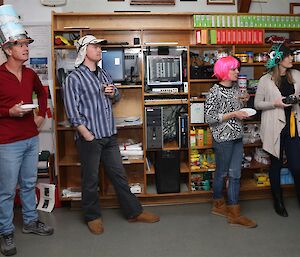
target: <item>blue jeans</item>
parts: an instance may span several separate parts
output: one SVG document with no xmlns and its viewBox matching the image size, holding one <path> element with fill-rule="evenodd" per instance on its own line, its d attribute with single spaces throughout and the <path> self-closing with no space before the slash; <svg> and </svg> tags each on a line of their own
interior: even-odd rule
<svg viewBox="0 0 300 257">
<path fill-rule="evenodd" d="M 36 202 L 35 189 L 37 178 L 38 150 L 38 136 L 36 136 L 28 139 L 6 144 L 0 144 L 0 234 L 7 234 L 14 231 L 13 219 L 14 215 L 13 211 L 16 188 L 17 184 L 19 184 L 20 190 L 20 196 L 22 205 L 23 221 L 26 224 L 38 219 L 38 214 L 36 208 Z"/>
<path fill-rule="evenodd" d="M 213 141 L 213 145 L 215 153 L 216 168 L 214 177 L 213 186 L 213 199 L 219 199 L 223 197 L 222 193 L 224 185 L 224 178 L 228 176 L 228 182 L 227 197 L 228 205 L 233 205 L 238 204 L 239 196 L 240 185 L 241 167 L 243 156 L 243 146 L 242 139 L 232 140 L 233 141 L 219 142 Z"/>
</svg>

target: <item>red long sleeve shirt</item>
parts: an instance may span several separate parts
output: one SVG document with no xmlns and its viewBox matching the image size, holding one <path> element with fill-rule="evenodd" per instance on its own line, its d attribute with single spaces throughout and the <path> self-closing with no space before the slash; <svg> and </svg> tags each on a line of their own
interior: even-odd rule
<svg viewBox="0 0 300 257">
<path fill-rule="evenodd" d="M 33 111 L 21 117 L 9 117 L 9 109 L 22 101 L 26 104 L 33 103 L 32 97 L 33 91 L 37 94 L 39 109 L 39 116 L 45 117 L 47 105 L 47 94 L 43 86 L 36 73 L 31 69 L 23 66 L 22 71 L 22 80 L 20 82 L 15 75 L 8 71 L 4 63 L 0 67 L 0 144 L 10 143 L 26 139 L 38 135 L 37 127 L 34 121 Z"/>
</svg>

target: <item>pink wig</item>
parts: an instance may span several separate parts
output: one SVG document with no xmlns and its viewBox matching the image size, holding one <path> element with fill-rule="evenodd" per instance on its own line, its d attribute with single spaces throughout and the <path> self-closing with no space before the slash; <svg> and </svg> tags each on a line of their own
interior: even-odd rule
<svg viewBox="0 0 300 257">
<path fill-rule="evenodd" d="M 240 65 L 239 61 L 235 58 L 231 56 L 227 56 L 219 59 L 218 59 L 214 65 L 214 74 L 220 81 L 225 80 L 229 80 L 229 72 L 231 69 L 235 69 L 239 67 Z"/>
</svg>

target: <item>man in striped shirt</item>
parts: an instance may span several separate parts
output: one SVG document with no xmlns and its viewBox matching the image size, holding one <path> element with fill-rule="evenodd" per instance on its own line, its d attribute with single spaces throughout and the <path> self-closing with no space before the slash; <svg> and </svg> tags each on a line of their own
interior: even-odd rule
<svg viewBox="0 0 300 257">
<path fill-rule="evenodd" d="M 117 142 L 117 132 L 113 116 L 112 107 L 113 102 L 118 100 L 120 96 L 118 90 L 113 84 L 110 75 L 104 70 L 98 67 L 98 63 L 101 59 L 101 44 L 106 40 L 98 39 L 91 35 L 86 35 L 78 40 L 76 44 L 78 54 L 75 64 L 76 69 L 66 78 L 66 82 L 63 86 L 64 100 L 67 115 L 71 123 L 77 130 L 75 138 L 80 157 L 82 178 L 82 204 L 85 220 L 91 232 L 95 234 L 100 234 L 104 232 L 101 216 L 101 210 L 99 205 L 98 184 L 98 177 L 100 160 L 103 162 L 105 171 L 112 183 L 115 189 L 122 209 L 126 218 L 131 222 L 137 221 L 151 223 L 159 221 L 159 217 L 157 215 L 144 211 L 135 195 L 131 193 Z"/>
</svg>

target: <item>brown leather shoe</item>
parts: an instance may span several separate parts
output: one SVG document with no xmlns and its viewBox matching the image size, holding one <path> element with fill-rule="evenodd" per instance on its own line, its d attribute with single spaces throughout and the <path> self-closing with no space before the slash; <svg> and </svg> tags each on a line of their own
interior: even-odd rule
<svg viewBox="0 0 300 257">
<path fill-rule="evenodd" d="M 150 223 L 154 223 L 160 221 L 160 217 L 150 212 L 143 211 L 142 213 L 135 217 L 127 220 L 130 222 L 139 222 Z"/>
<path fill-rule="evenodd" d="M 90 231 L 94 234 L 97 234 L 98 235 L 103 233 L 104 231 L 102 220 L 101 218 L 97 218 L 97 219 L 87 222 L 88 227 Z"/>
</svg>

